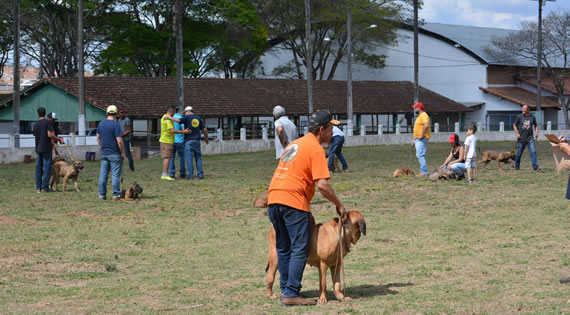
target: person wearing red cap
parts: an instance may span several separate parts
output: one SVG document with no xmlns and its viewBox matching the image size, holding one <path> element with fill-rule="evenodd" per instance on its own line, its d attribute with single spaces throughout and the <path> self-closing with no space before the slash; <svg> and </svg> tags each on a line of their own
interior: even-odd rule
<svg viewBox="0 0 570 315">
<path fill-rule="evenodd" d="M 464 147 L 461 145 L 459 137 L 457 134 L 452 134 L 448 140 L 452 147 L 449 155 L 440 168 L 449 168 L 457 174 L 457 180 L 460 180 L 464 178 L 466 169 L 464 161 Z"/>
<path fill-rule="evenodd" d="M 415 122 L 413 132 L 413 140 L 411 144 L 416 150 L 416 156 L 418 159 L 420 166 L 420 174 L 417 175 L 418 177 L 429 176 L 427 164 L 425 157 L 427 151 L 427 147 L 428 141 L 430 137 L 430 120 L 428 114 L 424 110 L 424 103 L 418 102 L 412 106 L 415 110 L 416 114 L 418 115 Z"/>
</svg>

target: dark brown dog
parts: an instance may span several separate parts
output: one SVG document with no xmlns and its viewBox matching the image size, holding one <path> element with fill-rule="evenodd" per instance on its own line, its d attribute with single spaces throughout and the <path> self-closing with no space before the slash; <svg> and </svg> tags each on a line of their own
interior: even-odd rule
<svg viewBox="0 0 570 315">
<path fill-rule="evenodd" d="M 127 201 L 140 200 L 140 199 L 139 195 L 143 193 L 143 188 L 139 185 L 137 183 L 133 183 L 127 190 L 122 190 L 121 193 L 121 199 Z"/>
<path fill-rule="evenodd" d="M 342 260 L 340 259 L 339 236 L 339 218 L 334 218 L 323 224 L 315 225 L 313 216 L 311 214 L 311 246 L 306 264 L 319 268 L 319 294 L 318 304 L 323 304 L 327 302 L 326 295 L 326 273 L 329 268 L 331 272 L 333 285 L 333 291 L 337 299 L 341 301 L 346 301 L 351 299 L 342 294 L 341 289 L 340 275 L 342 266 Z M 351 244 L 356 244 L 360 238 L 361 234 L 366 235 L 366 223 L 362 215 L 359 211 L 353 210 L 345 214 L 342 218 L 342 236 L 340 240 L 342 248 L 342 257 L 345 257 L 350 251 Z M 270 226 L 269 235 L 269 253 L 268 257 L 266 285 L 268 298 L 275 298 L 272 292 L 272 289 L 275 278 L 275 274 L 278 268 L 278 263 L 276 247 L 275 232 L 273 226 Z"/>
<path fill-rule="evenodd" d="M 476 168 L 478 168 L 479 164 L 484 163 L 485 167 L 492 161 L 490 160 L 496 160 L 498 164 L 498 170 L 502 170 L 500 165 L 502 161 L 504 163 L 509 163 L 509 159 L 515 161 L 516 155 L 514 151 L 506 152 L 488 151 L 486 151 L 482 153 L 482 158 L 477 164 Z"/>
<path fill-rule="evenodd" d="M 415 175 L 415 174 L 412 169 L 406 168 L 402 168 L 395 170 L 393 174 L 393 177 L 398 177 L 411 175 Z"/>
<path fill-rule="evenodd" d="M 83 161 L 75 160 L 72 165 L 68 165 L 65 161 L 61 161 L 57 162 L 52 165 L 52 174 L 50 178 L 50 189 L 53 189 L 53 184 L 55 183 L 57 191 L 59 191 L 58 186 L 60 177 L 64 177 L 63 190 L 65 193 L 67 190 L 67 184 L 69 179 L 73 179 L 76 191 L 80 192 L 78 185 L 78 177 L 79 173 L 83 170 Z"/>
</svg>

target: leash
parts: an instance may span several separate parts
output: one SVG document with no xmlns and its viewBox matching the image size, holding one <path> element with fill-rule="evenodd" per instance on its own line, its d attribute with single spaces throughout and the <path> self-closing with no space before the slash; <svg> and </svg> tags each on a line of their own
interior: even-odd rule
<svg viewBox="0 0 570 315">
<path fill-rule="evenodd" d="M 64 144 L 68 153 L 69 156 L 72 161 L 74 162 L 75 160 L 72 155 L 71 152 L 70 148 L 69 147 L 65 141 Z M 59 144 L 55 143 L 54 144 L 57 150 L 58 145 Z"/>
<path fill-rule="evenodd" d="M 344 227 L 342 223 L 342 218 L 339 214 L 339 230 L 338 234 L 339 238 L 338 245 L 339 243 L 339 256 L 337 256 L 335 264 L 335 275 L 338 271 L 337 270 L 339 261 L 340 259 L 340 262 L 342 270 L 342 278 L 344 281 L 339 280 L 343 285 L 343 295 L 346 296 L 346 280 L 344 267 L 343 258 L 343 244 L 345 232 L 344 231 Z M 334 290 L 334 283 L 333 285 L 333 292 Z M 340 277 L 340 272 L 339 274 L 339 279 Z"/>
</svg>

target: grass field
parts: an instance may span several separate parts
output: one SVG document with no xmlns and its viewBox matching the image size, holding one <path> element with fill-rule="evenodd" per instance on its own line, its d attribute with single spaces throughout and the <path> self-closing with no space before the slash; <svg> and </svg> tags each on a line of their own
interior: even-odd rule
<svg viewBox="0 0 570 315">
<path fill-rule="evenodd" d="M 353 302 L 335 301 L 328 276 L 328 303 L 322 306 L 299 308 L 282 308 L 277 300 L 265 298 L 265 275 L 268 221 L 265 210 L 251 207 L 253 199 L 267 188 L 276 165 L 273 152 L 204 156 L 206 180 L 159 181 L 161 162 L 158 158 L 136 163 L 137 172 L 124 174 L 124 185 L 137 181 L 144 189 L 142 200 L 136 202 L 102 201 L 97 198 L 98 162 L 86 162 L 85 171 L 80 177 L 81 192 L 35 194 L 34 165 L 2 165 L 0 169 L 0 313 L 58 312 L 75 313 L 169 312 L 200 313 L 281 313 L 292 312 L 341 313 L 570 313 L 570 284 L 559 284 L 559 277 L 570 277 L 570 203 L 564 199 L 568 174 L 556 175 L 549 144 L 542 140 L 538 146 L 540 172 L 533 172 L 526 150 L 520 171 L 515 172 L 509 164 L 501 174 L 494 163 L 477 173 L 477 179 L 471 186 L 457 181 L 435 183 L 419 178 L 394 179 L 390 177 L 395 168 L 410 166 L 417 171 L 418 165 L 408 146 L 353 147 L 344 150 L 352 172 L 332 175 L 331 184 L 348 209 L 360 209 L 367 222 L 367 232 L 346 259 L 346 289 Z M 335 216 L 334 207 L 317 193 L 312 209 L 318 223 Z M 427 156 L 430 170 L 439 166 L 449 152 L 449 144 L 430 144 Z M 310 297 L 318 297 L 318 273 L 316 268 L 306 267 L 302 291 Z M 483 143 L 477 145 L 482 149 L 512 150 L 513 142 Z M 277 282 L 273 289 L 279 294 Z"/>
</svg>

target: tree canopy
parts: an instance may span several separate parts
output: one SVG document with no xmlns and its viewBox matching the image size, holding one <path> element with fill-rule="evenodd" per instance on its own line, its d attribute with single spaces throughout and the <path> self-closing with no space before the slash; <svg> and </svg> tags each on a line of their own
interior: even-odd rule
<svg viewBox="0 0 570 315">
<path fill-rule="evenodd" d="M 570 126 L 568 114 L 570 99 L 565 97 L 565 84 L 570 75 L 568 70 L 570 50 L 570 11 L 552 11 L 543 21 L 543 45 L 541 60 L 541 66 L 547 77 L 551 79 L 557 92 L 559 103 L 563 105 L 563 109 L 566 126 Z M 505 37 L 500 38 L 496 38 L 492 41 L 493 45 L 488 51 L 498 59 L 503 59 L 507 56 L 513 57 L 518 60 L 534 62 L 538 59 L 538 26 L 537 22 L 523 22 L 519 31 L 513 32 Z"/>
</svg>

